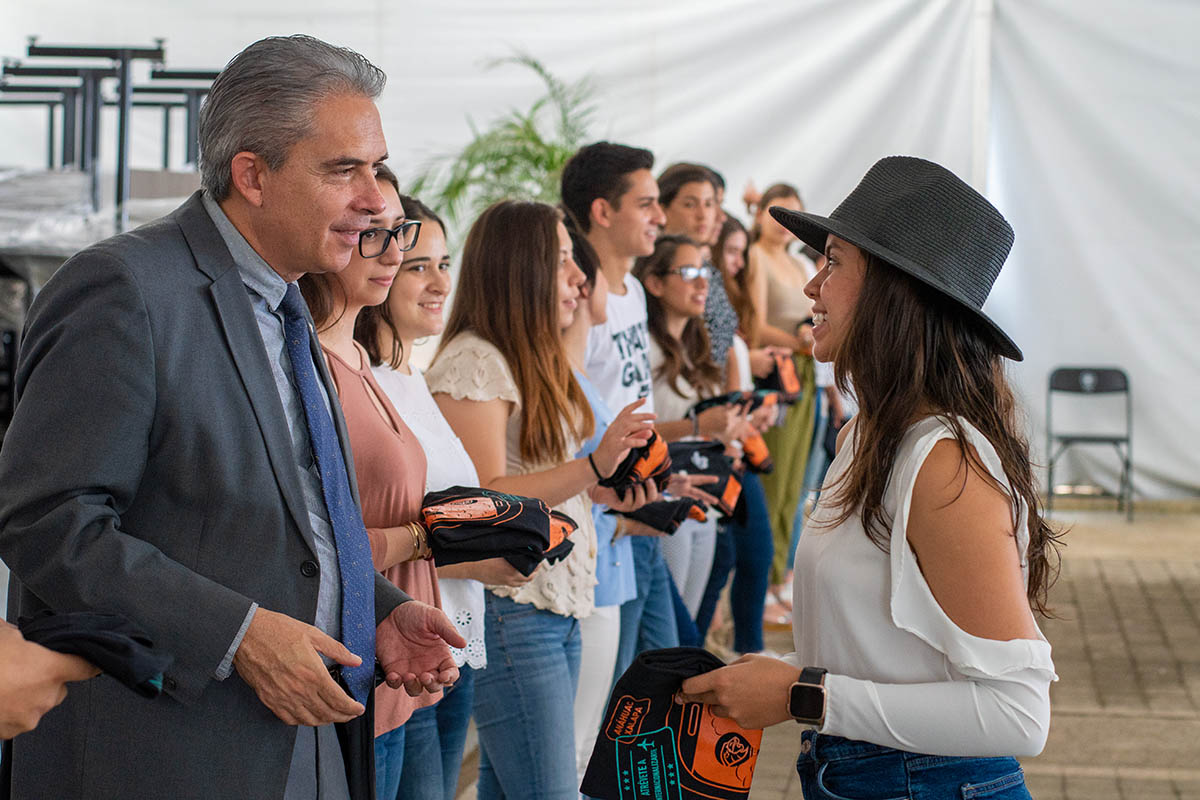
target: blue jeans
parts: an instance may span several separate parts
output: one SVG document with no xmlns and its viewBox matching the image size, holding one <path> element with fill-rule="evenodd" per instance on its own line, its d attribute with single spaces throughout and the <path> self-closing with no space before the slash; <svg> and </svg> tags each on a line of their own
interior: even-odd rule
<svg viewBox="0 0 1200 800">
<path fill-rule="evenodd" d="M 377 793 L 379 800 L 432 800 L 438 796 L 435 788 L 442 787 L 444 800 L 454 800 L 458 784 L 458 769 L 462 764 L 462 752 L 467 743 L 467 727 L 475 694 L 475 671 L 464 663 L 458 670 L 458 680 L 438 703 L 426 709 L 419 709 L 401 729 L 411 726 L 418 716 L 419 736 L 409 732 L 403 742 L 403 773 L 399 792 L 394 794 Z M 427 732 L 428 722 L 426 712 L 432 712 L 433 722 L 432 736 Z M 430 747 L 431 738 L 436 746 Z"/>
<path fill-rule="evenodd" d="M 679 645 L 686 647 L 697 647 L 702 646 L 702 640 L 696 624 L 672 579 L 670 586 L 673 609 L 675 616 Z"/>
<path fill-rule="evenodd" d="M 485 633 L 489 667 L 476 673 L 474 710 L 480 745 L 478 800 L 575 800 L 579 797 L 575 759 L 573 711 L 579 668 L 581 641 L 579 621 L 486 592 Z"/>
<path fill-rule="evenodd" d="M 732 533 L 735 523 L 730 520 L 721 524 L 718 528 L 712 566 L 709 577 L 695 620 L 695 628 L 701 640 L 701 646 L 711 624 L 720 595 L 734 566 L 736 558 L 736 551 Z"/>
<path fill-rule="evenodd" d="M 675 647 L 679 644 L 678 633 L 671 591 L 671 580 L 657 537 L 633 536 L 631 540 L 638 596 L 621 605 L 621 623 L 620 638 L 614 672 L 614 683 L 632 663 L 636 655 L 647 650 Z"/>
<path fill-rule="evenodd" d="M 810 730 L 802 734 L 802 752 L 796 764 L 805 800 L 969 800 L 974 797 L 992 800 L 1030 800 L 1021 768 L 1014 757 L 956 757 L 927 755 L 902 751 L 870 743 L 823 735 Z"/>
<path fill-rule="evenodd" d="M 436 705 L 417 709 L 405 724 L 375 738 L 376 797 L 380 800 L 397 800 L 401 798 L 436 798 L 442 793 L 440 749 L 436 720 Z M 429 769 L 429 761 L 436 761 L 437 770 Z"/>
<path fill-rule="evenodd" d="M 764 488 L 758 475 L 747 473 L 743 479 L 743 493 L 747 514 L 744 525 L 735 525 L 731 530 L 735 548 L 736 568 L 731 589 L 730 601 L 734 627 L 734 649 L 740 653 L 757 652 L 763 650 L 763 614 L 774 547 Z"/>
<path fill-rule="evenodd" d="M 696 624 L 703 636 L 710 624 L 720 592 L 724 586 L 731 568 L 735 569 L 730 595 L 730 601 L 734 630 L 734 648 L 739 654 L 763 651 L 763 615 L 774 546 L 764 490 L 758 474 L 747 472 L 742 477 L 742 501 L 745 505 L 746 516 L 743 525 L 731 520 L 727 534 L 719 535 L 712 573 Z"/>
</svg>

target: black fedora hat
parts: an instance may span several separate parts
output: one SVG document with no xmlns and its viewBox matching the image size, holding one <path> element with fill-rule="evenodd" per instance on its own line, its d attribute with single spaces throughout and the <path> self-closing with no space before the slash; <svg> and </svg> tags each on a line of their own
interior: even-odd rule
<svg viewBox="0 0 1200 800">
<path fill-rule="evenodd" d="M 1013 229 L 996 208 L 965 182 L 938 164 L 914 157 L 892 156 L 876 162 L 846 199 L 828 217 L 776 207 L 768 209 L 773 217 L 805 243 L 824 253 L 827 234 L 832 234 L 889 263 L 973 312 L 989 331 L 1002 355 L 1020 362 L 1024 355 L 1007 334 L 981 310 L 1013 243 Z"/>
</svg>

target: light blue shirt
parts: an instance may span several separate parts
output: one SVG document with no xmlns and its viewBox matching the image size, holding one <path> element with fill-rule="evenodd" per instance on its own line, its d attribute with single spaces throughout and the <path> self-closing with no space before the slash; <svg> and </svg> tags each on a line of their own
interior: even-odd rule
<svg viewBox="0 0 1200 800">
<path fill-rule="evenodd" d="M 291 361 L 287 351 L 282 313 L 278 310 L 289 285 L 251 246 L 206 191 L 201 199 L 234 260 L 246 289 L 262 339 L 288 427 L 308 518 L 313 535 L 320 572 L 317 609 L 313 625 L 332 637 L 340 641 L 341 598 L 340 577 L 335 542 L 312 449 L 301 399 L 295 384 Z M 230 674 L 233 658 L 257 607 L 253 604 L 225 659 L 217 670 L 216 677 L 222 680 Z M 321 391 L 327 412 L 331 404 L 323 385 Z"/>
<path fill-rule="evenodd" d="M 634 570 L 631 539 L 626 537 L 613 541 L 618 519 L 613 515 L 606 513 L 606 507 L 593 503 L 592 510 L 597 538 L 596 586 L 594 604 L 598 606 L 619 605 L 637 596 L 636 581 Z M 581 372 L 575 371 L 575 376 L 588 400 L 595 418 L 595 430 L 593 435 L 583 446 L 577 457 L 583 457 L 595 451 L 608 426 L 615 416 L 588 378 Z"/>
</svg>

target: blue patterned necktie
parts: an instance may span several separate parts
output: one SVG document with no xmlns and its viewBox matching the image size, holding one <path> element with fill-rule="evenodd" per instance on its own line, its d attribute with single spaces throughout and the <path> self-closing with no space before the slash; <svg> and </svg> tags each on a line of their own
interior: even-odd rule
<svg viewBox="0 0 1200 800">
<path fill-rule="evenodd" d="M 363 660 L 360 667 L 342 666 L 342 676 L 352 696 L 364 705 L 374 679 L 375 647 L 374 603 L 374 571 L 367 533 L 358 507 L 351 493 L 346 466 L 332 420 L 326 408 L 313 363 L 309 326 L 304 302 L 296 285 L 289 284 L 279 309 L 283 312 L 286 344 L 304 411 L 311 444 L 335 541 L 342 587 L 341 625 L 343 644 Z"/>
</svg>

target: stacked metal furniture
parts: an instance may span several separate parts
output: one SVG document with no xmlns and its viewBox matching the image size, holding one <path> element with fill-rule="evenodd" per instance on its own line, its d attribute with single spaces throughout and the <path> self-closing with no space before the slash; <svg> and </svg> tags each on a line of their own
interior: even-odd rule
<svg viewBox="0 0 1200 800">
<path fill-rule="evenodd" d="M 92 175 L 92 208 L 99 209 L 99 151 L 101 139 L 100 111 L 103 106 L 117 106 L 115 214 L 117 230 L 123 230 L 128 224 L 130 126 L 133 107 L 162 108 L 163 168 L 170 167 L 171 111 L 177 108 L 185 109 L 187 130 L 184 163 L 195 166 L 198 155 L 197 133 L 199 107 L 218 71 L 207 69 L 169 69 L 164 66 L 165 54 L 164 41 L 160 39 L 150 46 L 71 45 L 44 45 L 31 38 L 26 52 L 31 62 L 6 60 L 0 80 L 0 105 L 45 105 L 48 114 L 47 167 L 73 167 Z M 149 84 L 134 85 L 130 69 L 135 61 L 152 62 Z M 77 61 L 68 65 L 45 63 L 42 59 Z M 115 95 L 105 95 L 106 83 L 114 82 Z M 36 84 L 13 79 L 38 78 Z"/>
<path fill-rule="evenodd" d="M 15 241 L 0 240 L 0 439 L 12 410 L 12 379 L 20 328 L 34 293 L 63 261 L 90 241 L 128 228 L 131 186 L 130 135 L 134 107 L 162 109 L 162 170 L 171 169 L 172 115 L 182 108 L 185 120 L 184 169 L 196 170 L 198 159 L 198 120 L 201 104 L 218 69 L 167 69 L 164 41 L 158 38 L 149 46 L 79 45 L 42 44 L 32 36 L 22 59 L 5 58 L 0 73 L 0 115 L 8 107 L 44 106 L 47 112 L 46 173 L 24 174 L 10 180 L 10 194 L 20 197 L 21 213 L 35 219 L 41 212 L 37 202 L 45 197 L 42 187 L 63 187 L 79 201 L 66 212 L 95 218 L 102 207 L 100 163 L 101 147 L 115 146 L 116 165 L 114 211 L 111 226 L 84 225 L 82 240 L 63 241 L 58 237 L 21 236 Z M 150 62 L 149 81 L 136 85 L 132 71 L 136 62 Z M 106 107 L 117 108 L 116 132 L 104 130 L 101 111 Z M 46 214 L 57 213 L 57 209 L 46 208 Z"/>
</svg>

